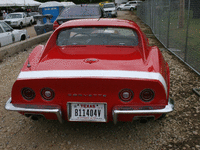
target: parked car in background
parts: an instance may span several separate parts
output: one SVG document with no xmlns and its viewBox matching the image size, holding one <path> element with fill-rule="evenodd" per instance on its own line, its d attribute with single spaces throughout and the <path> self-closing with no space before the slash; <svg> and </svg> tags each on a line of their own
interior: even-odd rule
<svg viewBox="0 0 200 150">
<path fill-rule="evenodd" d="M 6 23 L 4 21 L 0 21 L 0 47 L 3 46 L 10 44 L 15 42 L 24 40 L 29 37 L 26 30 L 15 30 Z"/>
<path fill-rule="evenodd" d="M 97 18 L 107 17 L 106 16 L 106 15 L 102 8 L 98 5 L 90 4 L 83 4 L 81 5 L 73 5 L 65 8 L 64 7 L 62 11 L 56 19 L 53 24 L 53 28 L 54 30 L 63 23 L 70 20 L 79 19 Z"/>
<path fill-rule="evenodd" d="M 28 16 L 26 13 L 22 12 L 14 12 L 16 13 L 11 13 L 7 15 L 5 20 L 4 21 L 12 27 L 17 27 L 21 29 L 22 28 L 24 28 L 22 27 L 28 25 L 32 25 L 32 24 L 34 20 L 33 16 Z"/>
<path fill-rule="evenodd" d="M 41 45 L 36 46 L 24 64 L 19 75 L 12 88 L 11 96 L 4 107 L 8 110 L 16 111 L 35 120 L 39 117 L 43 116 L 47 119 L 53 119 L 63 122 L 63 120 L 77 122 L 106 122 L 113 121 L 115 125 L 119 121 L 131 121 L 135 119 L 152 118 L 157 119 L 174 110 L 174 101 L 169 97 L 170 81 L 170 75 L 168 63 L 164 59 L 161 52 L 157 46 L 150 46 L 146 37 L 137 24 L 132 21 L 115 19 L 98 19 L 86 19 L 72 20 L 62 24 L 52 34 L 45 46 Z"/>
<path fill-rule="evenodd" d="M 135 10 L 136 9 L 138 8 L 136 7 L 142 3 L 142 1 L 129 1 L 125 4 L 129 4 L 135 6 Z"/>
<path fill-rule="evenodd" d="M 34 18 L 35 15 L 40 15 L 40 13 L 38 12 L 30 12 L 29 11 L 28 16 L 32 16 L 33 18 L 33 23 L 36 23 L 36 20 Z"/>
<path fill-rule="evenodd" d="M 125 5 L 127 2 L 123 2 L 118 5 L 117 6 L 117 7 Z"/>
<path fill-rule="evenodd" d="M 103 5 L 103 9 L 107 16 L 110 17 L 117 17 L 117 11 L 116 7 L 114 3 L 106 3 Z"/>
<path fill-rule="evenodd" d="M 136 9 L 136 6 L 131 4 L 126 4 L 124 5 L 119 5 L 117 9 L 118 10 L 128 10 L 132 11 Z"/>
</svg>

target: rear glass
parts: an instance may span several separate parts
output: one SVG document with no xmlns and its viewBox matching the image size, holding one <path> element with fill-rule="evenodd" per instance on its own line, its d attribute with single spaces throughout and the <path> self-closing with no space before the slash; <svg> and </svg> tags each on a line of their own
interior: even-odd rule
<svg viewBox="0 0 200 150">
<path fill-rule="evenodd" d="M 81 6 L 79 7 L 69 7 L 64 10 L 63 11 L 60 16 L 63 17 L 69 17 L 84 16 L 99 16 L 101 13 L 99 8 L 97 7 L 84 7 L 86 6 L 82 7 Z"/>
<path fill-rule="evenodd" d="M 136 31 L 133 30 L 128 28 L 105 27 L 104 27 L 85 27 L 81 28 L 74 28 L 61 30 L 57 38 L 57 44 L 58 46 L 73 45 L 108 45 L 127 46 L 137 46 L 138 44 L 138 37 Z"/>
</svg>

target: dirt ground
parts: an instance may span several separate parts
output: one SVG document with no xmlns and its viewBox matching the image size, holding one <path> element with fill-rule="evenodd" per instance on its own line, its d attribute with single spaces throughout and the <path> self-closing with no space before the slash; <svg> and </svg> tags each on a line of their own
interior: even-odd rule
<svg viewBox="0 0 200 150">
<path fill-rule="evenodd" d="M 149 37 L 150 45 L 156 45 L 160 48 L 165 59 L 169 64 L 171 75 L 171 83 L 170 96 L 175 102 L 175 110 L 171 113 L 161 120 L 151 120 L 146 123 L 140 123 L 139 121 L 129 122 L 120 122 L 115 125 L 112 122 L 108 123 L 78 123 L 66 122 L 61 124 L 57 121 L 40 120 L 36 121 L 31 120 L 23 116 L 16 112 L 6 111 L 4 108 L 6 102 L 10 96 L 12 86 L 16 79 L 24 62 L 33 48 L 30 48 L 13 56 L 6 58 L 0 64 L 0 71 L 1 75 L 0 86 L 0 149 L 10 150 L 30 150 L 34 149 L 41 150 L 53 150 L 57 149 L 66 150 L 85 150 L 123 150 L 158 150 L 164 149 L 191 150 L 189 149 L 200 150 L 200 131 L 199 127 L 200 121 L 200 98 L 192 90 L 192 88 L 200 87 L 200 77 L 198 76 L 190 69 L 164 48 L 156 39 L 152 34 L 151 30 L 135 15 L 135 12 L 123 11 L 118 11 L 118 18 L 133 20 L 139 25 L 145 34 Z"/>
<path fill-rule="evenodd" d="M 31 38 L 37 36 L 36 31 L 35 33 L 34 25 L 36 24 L 31 25 L 33 26 L 26 27 L 22 29 L 26 29 L 28 33 L 28 34 L 30 37 Z"/>
</svg>

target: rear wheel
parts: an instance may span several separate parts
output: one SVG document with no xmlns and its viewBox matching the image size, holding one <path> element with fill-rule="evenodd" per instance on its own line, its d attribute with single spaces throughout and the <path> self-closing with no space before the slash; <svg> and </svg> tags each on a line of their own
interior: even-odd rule
<svg viewBox="0 0 200 150">
<path fill-rule="evenodd" d="M 134 8 L 130 8 L 130 11 L 134 11 Z"/>
<path fill-rule="evenodd" d="M 22 41 L 26 39 L 26 36 L 24 35 L 22 35 L 20 41 Z"/>
<path fill-rule="evenodd" d="M 24 28 L 23 27 L 23 23 L 21 22 L 19 26 L 20 29 Z"/>
<path fill-rule="evenodd" d="M 116 9 L 120 11 L 121 11 L 121 8 Z"/>
<path fill-rule="evenodd" d="M 160 120 L 166 117 L 166 114 L 163 114 L 157 119 Z"/>
<path fill-rule="evenodd" d="M 30 20 L 29 24 L 31 27 L 32 24 L 32 20 Z"/>
</svg>

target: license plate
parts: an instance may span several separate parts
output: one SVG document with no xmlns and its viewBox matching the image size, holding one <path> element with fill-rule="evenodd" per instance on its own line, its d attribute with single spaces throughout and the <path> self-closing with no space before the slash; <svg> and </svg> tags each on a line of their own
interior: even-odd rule
<svg viewBox="0 0 200 150">
<path fill-rule="evenodd" d="M 68 117 L 69 121 L 82 121 L 99 122 L 106 122 L 107 120 L 107 107 L 106 103 L 83 103 L 73 102 L 69 102 L 68 104 L 67 102 L 68 112 Z"/>
</svg>

